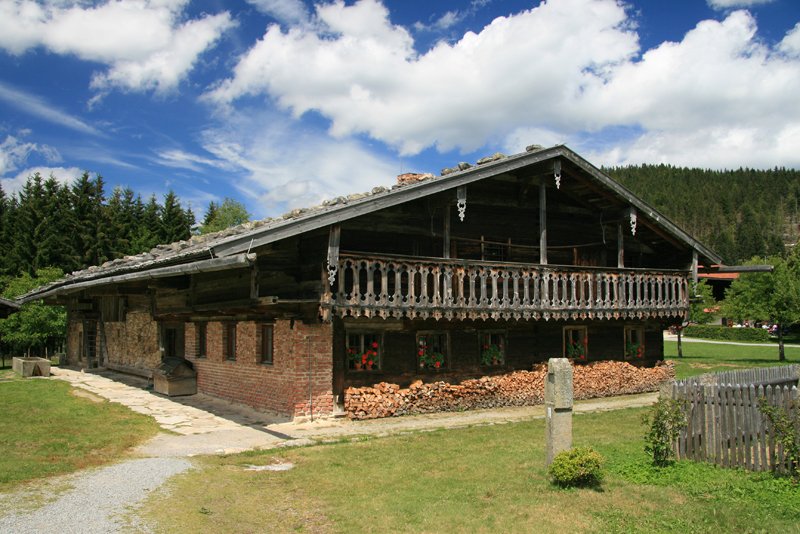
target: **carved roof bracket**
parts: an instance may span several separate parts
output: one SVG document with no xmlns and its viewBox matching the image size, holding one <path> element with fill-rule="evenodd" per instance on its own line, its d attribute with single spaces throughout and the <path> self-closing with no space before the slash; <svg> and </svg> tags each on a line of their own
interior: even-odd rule
<svg viewBox="0 0 800 534">
<path fill-rule="evenodd" d="M 461 222 L 463 222 L 465 218 L 466 206 L 466 199 L 467 195 L 466 186 L 461 186 L 457 188 L 457 203 L 458 215 Z"/>
</svg>

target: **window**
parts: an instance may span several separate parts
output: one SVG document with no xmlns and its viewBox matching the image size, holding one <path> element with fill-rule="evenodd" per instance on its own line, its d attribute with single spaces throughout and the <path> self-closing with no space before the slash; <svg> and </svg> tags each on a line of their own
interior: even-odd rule
<svg viewBox="0 0 800 534">
<path fill-rule="evenodd" d="M 207 354 L 207 322 L 195 323 L 195 358 L 205 358 Z"/>
<path fill-rule="evenodd" d="M 236 360 L 236 322 L 227 322 L 223 324 L 223 357 L 228 360 Z"/>
<path fill-rule="evenodd" d="M 259 348 L 259 362 L 263 364 L 273 364 L 273 324 L 259 324 L 259 336 L 258 340 Z"/>
<path fill-rule="evenodd" d="M 419 368 L 436 370 L 448 368 L 447 367 L 449 341 L 447 333 L 437 332 L 422 332 L 417 334 L 417 357 Z"/>
<path fill-rule="evenodd" d="M 581 361 L 586 361 L 588 358 L 588 339 L 587 328 L 584 326 L 572 326 L 568 327 L 564 327 L 564 357 L 570 358 Z"/>
<path fill-rule="evenodd" d="M 505 364 L 506 334 L 502 332 L 479 332 L 480 350 L 480 363 L 484 366 L 500 366 Z"/>
<path fill-rule="evenodd" d="M 644 327 L 640 326 L 626 326 L 624 330 L 624 356 L 626 360 L 633 359 L 643 359 L 645 354 L 645 344 Z"/>
<path fill-rule="evenodd" d="M 346 335 L 346 348 L 347 368 L 350 370 L 361 371 L 378 370 L 381 368 L 382 352 L 382 341 L 380 333 L 366 333 L 348 332 Z"/>
</svg>

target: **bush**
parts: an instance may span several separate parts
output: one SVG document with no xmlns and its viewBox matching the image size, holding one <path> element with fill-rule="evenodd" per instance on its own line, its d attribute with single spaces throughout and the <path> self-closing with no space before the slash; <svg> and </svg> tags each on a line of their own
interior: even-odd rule
<svg viewBox="0 0 800 534">
<path fill-rule="evenodd" d="M 773 429 L 776 441 L 782 446 L 785 459 L 788 466 L 788 474 L 796 481 L 800 481 L 800 411 L 795 404 L 788 410 L 782 407 L 773 406 L 768 403 L 765 397 L 761 397 L 758 402 L 759 409 L 769 421 Z"/>
<path fill-rule="evenodd" d="M 662 467 L 668 465 L 674 457 L 673 444 L 677 438 L 680 431 L 687 423 L 684 411 L 685 403 L 674 399 L 660 398 L 652 407 L 650 411 L 643 415 L 643 424 L 648 427 L 645 433 L 645 453 L 653 455 L 653 464 Z"/>
<path fill-rule="evenodd" d="M 683 332 L 684 336 L 716 340 L 751 342 L 769 342 L 770 338 L 768 330 L 760 328 L 735 328 L 712 325 L 692 325 L 685 328 Z"/>
<path fill-rule="evenodd" d="M 555 484 L 566 487 L 581 486 L 591 486 L 599 484 L 603 477 L 602 469 L 604 462 L 604 458 L 590 447 L 576 447 L 557 454 L 549 468 L 549 473 Z"/>
</svg>

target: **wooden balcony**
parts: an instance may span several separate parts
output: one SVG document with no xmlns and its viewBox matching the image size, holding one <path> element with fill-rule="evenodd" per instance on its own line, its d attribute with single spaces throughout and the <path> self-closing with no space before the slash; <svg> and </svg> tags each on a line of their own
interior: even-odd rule
<svg viewBox="0 0 800 534">
<path fill-rule="evenodd" d="M 457 319 L 596 319 L 681 317 L 688 312 L 688 273 L 681 271 L 657 271 L 633 269 L 614 270 L 584 267 L 530 265 L 430 258 L 372 256 L 341 254 L 335 263 L 334 282 L 325 284 L 329 291 L 322 298 L 321 306 L 323 318 L 327 320 L 332 316 Z"/>
</svg>

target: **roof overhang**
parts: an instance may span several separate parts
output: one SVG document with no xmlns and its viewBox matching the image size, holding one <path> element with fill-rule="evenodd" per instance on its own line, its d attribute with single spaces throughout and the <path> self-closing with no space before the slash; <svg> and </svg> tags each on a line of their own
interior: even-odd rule
<svg viewBox="0 0 800 534">
<path fill-rule="evenodd" d="M 125 274 L 82 281 L 55 287 L 47 287 L 42 291 L 29 293 L 20 298 L 23 303 L 62 294 L 69 294 L 95 286 L 116 283 L 132 282 L 157 279 L 181 275 L 219 271 L 227 269 L 249 267 L 256 259 L 256 255 L 244 253 L 236 255 L 158 268 Z"/>
<path fill-rule="evenodd" d="M 79 278 L 66 278 L 22 296 L 19 301 L 26 302 L 59 294 L 66 294 L 99 285 L 202 272 L 198 269 L 215 270 L 234 268 L 253 256 L 248 254 L 250 250 L 300 234 L 334 225 L 364 215 L 467 185 L 492 177 L 525 169 L 561 159 L 568 161 L 587 178 L 636 211 L 638 219 L 657 228 L 677 242 L 696 252 L 701 263 L 708 265 L 723 263 L 720 257 L 681 229 L 658 211 L 567 147 L 562 145 L 505 157 L 496 161 L 439 177 L 368 195 L 362 198 L 303 211 L 295 217 L 284 218 L 240 234 L 211 241 L 202 248 L 185 255 L 170 256 L 148 264 L 128 265 L 108 270 L 101 269 Z M 199 259 L 205 256 L 213 259 Z"/>
<path fill-rule="evenodd" d="M 685 232 L 669 219 L 566 146 L 560 145 L 554 147 L 507 157 L 495 162 L 471 168 L 434 179 L 407 185 L 398 189 L 377 194 L 340 206 L 332 206 L 286 222 L 280 226 L 264 228 L 218 242 L 211 247 L 215 255 L 222 256 L 238 253 L 309 231 L 340 223 L 347 220 L 444 191 L 449 190 L 501 174 L 515 171 L 551 160 L 563 158 L 571 162 L 595 182 L 614 193 L 637 210 L 637 216 L 644 217 L 651 223 L 698 253 L 702 262 L 709 264 L 722 264 L 721 257 Z"/>
</svg>

